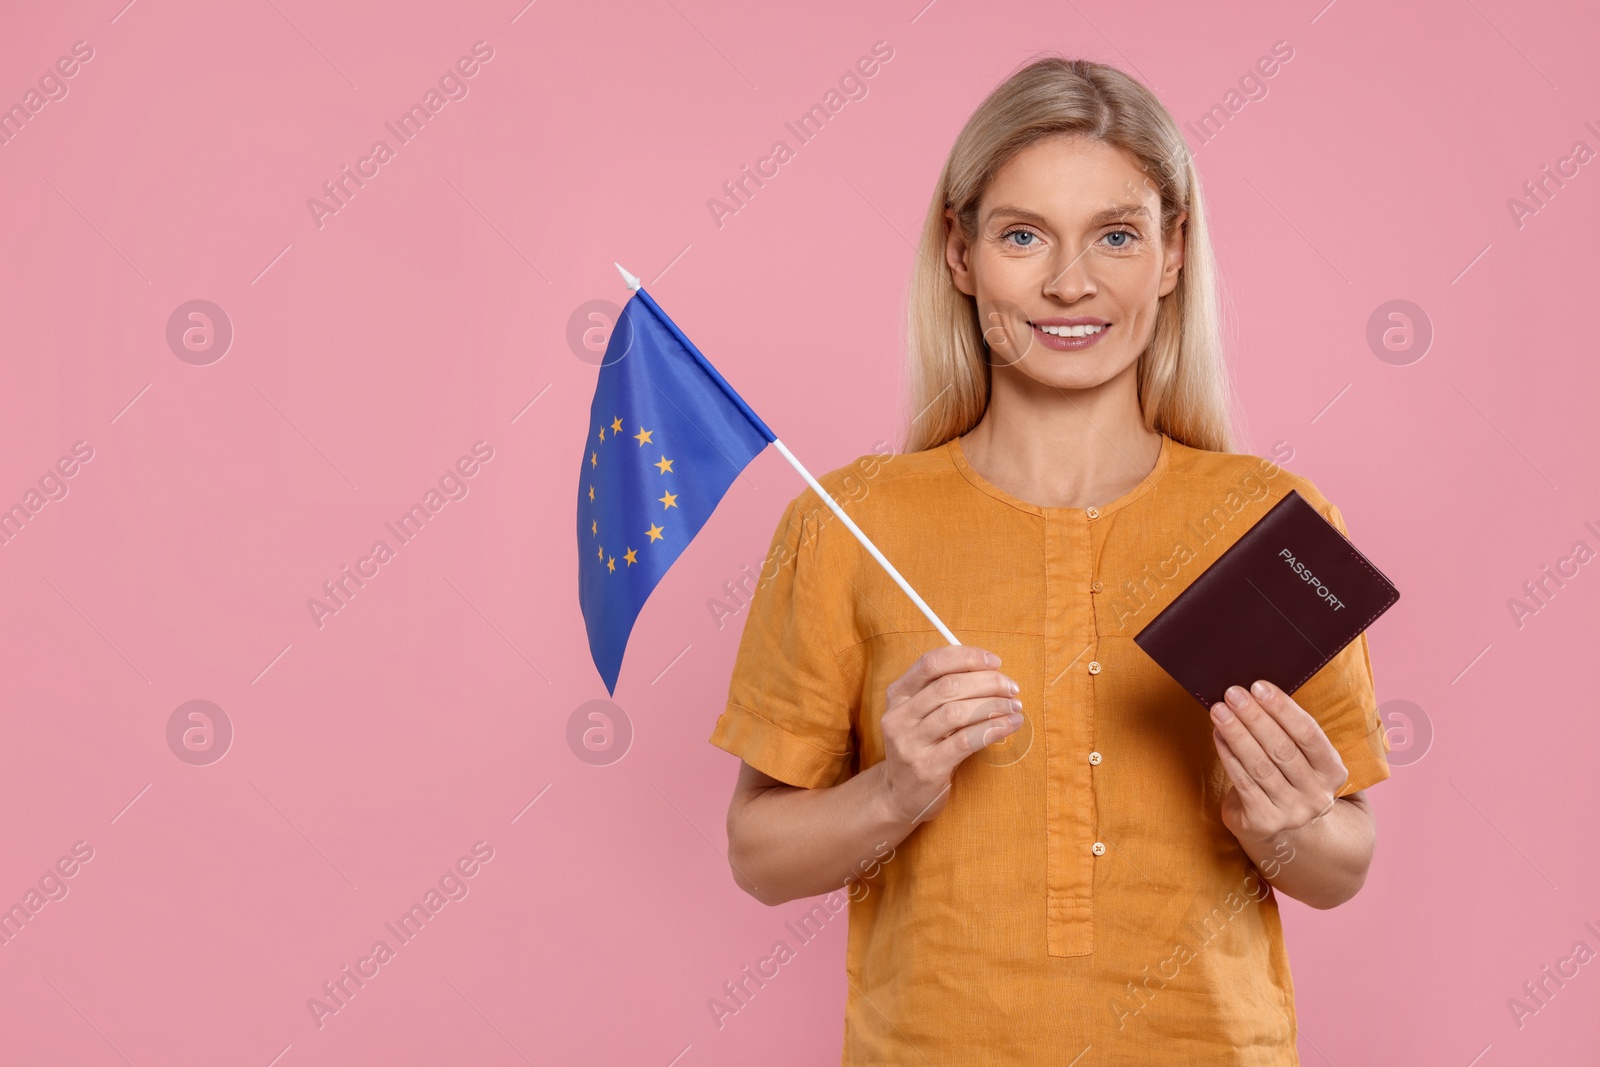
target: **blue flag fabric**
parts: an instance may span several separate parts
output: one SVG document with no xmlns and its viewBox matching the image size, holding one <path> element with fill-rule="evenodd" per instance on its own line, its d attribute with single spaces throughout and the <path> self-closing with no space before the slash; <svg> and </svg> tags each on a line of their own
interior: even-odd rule
<svg viewBox="0 0 1600 1067">
<path fill-rule="evenodd" d="M 614 693 L 628 637 L 649 595 L 711 515 L 737 475 L 776 437 L 645 291 L 640 287 L 625 305 L 609 339 L 593 398 L 578 488 L 577 527 L 580 601 L 593 659 L 610 694 Z"/>
</svg>

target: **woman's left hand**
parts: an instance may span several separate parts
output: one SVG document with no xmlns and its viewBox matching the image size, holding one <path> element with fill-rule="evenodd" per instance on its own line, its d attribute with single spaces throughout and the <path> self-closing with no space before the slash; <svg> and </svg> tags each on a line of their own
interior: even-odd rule
<svg viewBox="0 0 1600 1067">
<path fill-rule="evenodd" d="M 1222 800 L 1221 813 L 1225 825 L 1242 841 L 1270 842 L 1280 834 L 1298 830 L 1330 811 L 1336 803 L 1336 794 L 1349 777 L 1339 753 L 1317 721 L 1286 694 L 1266 681 L 1257 681 L 1250 692 L 1236 685 L 1226 691 L 1227 703 L 1214 704 L 1211 714 L 1215 727 L 1213 739 L 1233 786 Z"/>
</svg>

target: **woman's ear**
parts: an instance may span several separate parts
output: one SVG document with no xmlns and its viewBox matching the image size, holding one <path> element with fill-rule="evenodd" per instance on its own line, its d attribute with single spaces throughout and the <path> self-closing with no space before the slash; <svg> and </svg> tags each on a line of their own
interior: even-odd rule
<svg viewBox="0 0 1600 1067">
<path fill-rule="evenodd" d="M 947 234 L 944 255 L 957 289 L 968 296 L 975 296 L 975 288 L 969 263 L 971 246 L 952 210 L 947 208 L 945 212 Z"/>
<path fill-rule="evenodd" d="M 1174 222 L 1172 235 L 1167 241 L 1163 250 L 1164 262 L 1159 296 L 1165 297 L 1175 289 L 1181 268 L 1184 262 L 1187 212 L 1183 212 Z"/>
</svg>

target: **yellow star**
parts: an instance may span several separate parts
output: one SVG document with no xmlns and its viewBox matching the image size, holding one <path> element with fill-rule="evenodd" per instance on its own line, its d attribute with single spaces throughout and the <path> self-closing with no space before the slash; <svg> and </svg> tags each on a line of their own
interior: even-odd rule
<svg viewBox="0 0 1600 1067">
<path fill-rule="evenodd" d="M 592 522 L 592 533 L 597 536 L 597 519 Z"/>
<path fill-rule="evenodd" d="M 604 439 L 605 429 L 606 428 L 602 427 L 599 432 L 599 438 L 602 442 Z"/>
<path fill-rule="evenodd" d="M 592 485 L 588 492 L 588 497 L 591 502 L 594 500 L 595 496 L 594 489 Z"/>
<path fill-rule="evenodd" d="M 591 452 L 591 467 L 597 466 L 598 458 L 597 453 Z"/>
<path fill-rule="evenodd" d="M 656 465 L 662 474 L 668 473 L 672 472 L 672 460 L 668 459 L 663 455 L 660 461 Z"/>
<path fill-rule="evenodd" d="M 634 435 L 635 439 L 639 441 L 641 447 L 647 443 L 651 443 L 651 435 L 653 431 L 645 429 L 642 426 L 639 434 Z"/>
<path fill-rule="evenodd" d="M 615 568 L 615 561 L 614 557 L 607 560 L 609 561 L 607 563 L 608 572 L 614 572 Z"/>
<path fill-rule="evenodd" d="M 625 559 L 627 564 L 631 565 L 637 562 L 636 551 L 630 547 L 625 554 Z"/>
<path fill-rule="evenodd" d="M 598 558 L 603 559 L 605 558 L 604 555 L 603 547 L 599 547 L 597 550 L 597 554 Z"/>
<path fill-rule="evenodd" d="M 652 542 L 658 540 L 662 539 L 662 528 L 652 524 L 647 532 Z"/>
<path fill-rule="evenodd" d="M 661 498 L 657 498 L 664 504 L 664 508 L 670 508 L 676 506 L 676 495 L 668 492 Z"/>
<path fill-rule="evenodd" d="M 615 417 L 613 421 L 611 427 L 614 433 L 620 433 L 623 428 L 621 417 Z"/>
</svg>

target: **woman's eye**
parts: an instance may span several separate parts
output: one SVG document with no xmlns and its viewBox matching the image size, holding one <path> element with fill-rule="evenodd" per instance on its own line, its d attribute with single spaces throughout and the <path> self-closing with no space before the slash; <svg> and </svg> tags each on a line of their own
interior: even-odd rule
<svg viewBox="0 0 1600 1067">
<path fill-rule="evenodd" d="M 1105 239 L 1109 242 L 1112 248 L 1120 249 L 1129 247 L 1137 235 L 1129 231 L 1114 231 L 1106 235 Z M 1123 238 L 1126 240 L 1118 241 L 1112 240 L 1115 238 Z"/>
<path fill-rule="evenodd" d="M 1010 230 L 1000 236 L 1003 241 L 1008 241 L 1013 237 L 1028 238 L 1028 241 L 1012 242 L 1015 247 L 1023 248 L 1032 247 L 1037 236 L 1030 231 L 1024 230 Z"/>
</svg>

